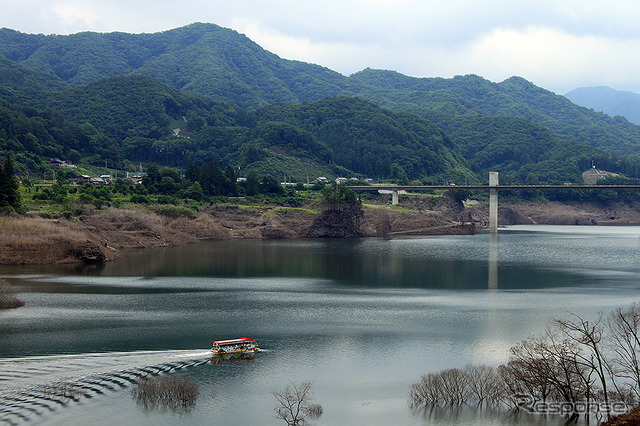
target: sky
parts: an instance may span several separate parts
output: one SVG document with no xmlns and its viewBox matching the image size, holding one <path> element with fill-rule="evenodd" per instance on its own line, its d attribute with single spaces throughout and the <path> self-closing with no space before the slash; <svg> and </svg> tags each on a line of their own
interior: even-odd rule
<svg viewBox="0 0 640 426">
<path fill-rule="evenodd" d="M 456 75 L 476 74 L 495 82 L 517 75 L 560 95 L 578 87 L 609 86 L 617 90 L 640 92 L 640 2 L 633 0 L 389 0 L 40 0 L 0 0 L 0 26 L 28 33 L 57 34 L 64 35 L 83 31 L 145 33 L 158 32 L 198 22 L 213 23 L 244 34 L 267 50 L 283 58 L 319 64 L 348 76 L 365 68 L 388 69 L 416 77 L 452 77 Z"/>
</svg>

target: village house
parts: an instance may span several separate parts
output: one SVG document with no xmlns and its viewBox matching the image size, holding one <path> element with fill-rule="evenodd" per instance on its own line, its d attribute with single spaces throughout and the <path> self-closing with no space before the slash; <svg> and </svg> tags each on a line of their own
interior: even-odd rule
<svg viewBox="0 0 640 426">
<path fill-rule="evenodd" d="M 103 184 L 105 183 L 104 179 L 97 177 L 93 177 L 86 175 L 80 175 L 77 179 L 78 183 L 86 183 L 99 184 Z"/>
</svg>

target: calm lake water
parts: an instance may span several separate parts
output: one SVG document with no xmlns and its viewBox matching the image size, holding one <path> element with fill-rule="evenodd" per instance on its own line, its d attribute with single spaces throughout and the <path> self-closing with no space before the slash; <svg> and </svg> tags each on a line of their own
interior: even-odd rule
<svg viewBox="0 0 640 426">
<path fill-rule="evenodd" d="M 478 362 L 495 366 L 507 361 L 509 348 L 528 336 L 541 332 L 553 317 L 565 317 L 571 312 L 590 318 L 638 300 L 640 271 L 640 227 L 513 226 L 502 230 L 496 241 L 487 234 L 398 239 L 233 241 L 207 242 L 184 247 L 125 251 L 121 260 L 102 266 L 1 267 L 0 275 L 16 286 L 26 307 L 0 313 L 0 423 L 95 424 L 285 424 L 274 417 L 275 400 L 272 394 L 290 384 L 311 381 L 316 402 L 325 408 L 315 425 L 529 424 L 563 424 L 560 418 L 477 410 L 410 410 L 407 404 L 408 389 L 425 373 Z M 138 406 L 131 396 L 131 381 L 144 373 L 188 374 L 199 385 L 200 395 L 194 408 L 181 412 Z M 263 350 L 252 359 L 213 364 L 208 352 L 212 340 L 236 337 L 255 337 Z M 67 403 L 42 391 L 43 386 L 60 380 L 86 387 L 87 396 Z"/>
</svg>

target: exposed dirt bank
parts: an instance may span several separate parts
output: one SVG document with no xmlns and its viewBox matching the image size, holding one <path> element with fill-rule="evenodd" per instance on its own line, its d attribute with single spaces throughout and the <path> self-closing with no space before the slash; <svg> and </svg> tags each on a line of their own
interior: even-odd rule
<svg viewBox="0 0 640 426">
<path fill-rule="evenodd" d="M 640 424 L 640 406 L 633 409 L 629 412 L 625 414 L 615 417 L 608 421 L 601 424 L 601 426 L 636 426 Z"/>
<path fill-rule="evenodd" d="M 515 204 L 507 204 L 499 206 L 499 223 L 504 225 L 515 224 L 538 224 L 561 225 L 606 225 L 610 224 L 621 225 L 635 225 L 640 224 L 640 204 L 613 203 L 606 206 L 596 202 L 563 204 L 555 202 L 541 203 L 526 202 Z"/>
<path fill-rule="evenodd" d="M 303 238 L 310 236 L 310 228 L 319 214 L 300 209 L 246 209 L 235 207 L 218 206 L 203 210 L 193 217 L 170 218 L 155 213 L 132 209 L 113 209 L 92 211 L 69 219 L 62 218 L 50 219 L 10 216 L 0 217 L 0 264 L 40 264 L 111 261 L 117 258 L 120 248 L 175 246 L 208 239 Z M 430 211 L 410 212 L 382 207 L 364 209 L 365 214 L 360 225 L 364 236 L 396 235 L 400 233 L 429 234 L 469 233 L 473 231 L 472 227 L 459 226 L 457 222 L 440 213 Z"/>
<path fill-rule="evenodd" d="M 10 216 L 0 217 L 0 264 L 40 264 L 111 261 L 117 258 L 121 248 L 173 246 L 209 239 L 272 238 L 306 238 L 311 235 L 323 237 L 325 230 L 311 229 L 319 214 L 300 209 L 254 209 L 231 206 L 215 206 L 201 211 L 193 217 L 172 218 L 151 212 L 134 209 L 95 210 L 69 219 L 62 218 L 50 219 Z M 409 235 L 468 234 L 486 226 L 488 215 L 486 207 L 476 206 L 466 209 L 454 203 L 446 203 L 433 210 L 411 210 L 378 206 L 364 207 L 364 214 L 359 220 L 360 236 L 391 237 Z M 501 206 L 499 223 L 503 225 L 514 224 L 640 224 L 640 205 L 617 204 L 606 206 L 596 204 L 520 203 Z"/>
</svg>

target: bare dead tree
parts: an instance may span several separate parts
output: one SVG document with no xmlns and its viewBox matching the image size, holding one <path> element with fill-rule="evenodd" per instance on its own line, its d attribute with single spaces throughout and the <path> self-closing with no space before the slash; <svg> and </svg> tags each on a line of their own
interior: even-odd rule
<svg viewBox="0 0 640 426">
<path fill-rule="evenodd" d="M 180 377 L 176 376 L 150 376 L 146 375 L 138 378 L 132 389 L 132 397 L 139 404 L 147 408 L 154 408 L 158 407 L 171 409 L 173 411 L 188 411 L 195 406 L 199 392 L 198 387 L 195 381 L 187 376 Z"/>
<path fill-rule="evenodd" d="M 608 407 L 609 401 L 608 384 L 609 372 L 612 370 L 608 364 L 605 352 L 605 347 L 603 339 L 605 329 L 602 313 L 595 322 L 588 321 L 575 314 L 571 314 L 575 320 L 563 320 L 555 319 L 554 321 L 560 331 L 568 338 L 580 345 L 582 350 L 576 353 L 576 362 L 585 368 L 593 370 L 598 377 L 603 393 L 604 402 Z M 611 415 L 607 412 L 607 419 Z"/>
<path fill-rule="evenodd" d="M 619 410 L 622 403 L 628 408 L 636 404 L 640 397 L 640 304 L 634 304 L 626 309 L 617 309 L 604 320 L 602 313 L 596 321 L 588 321 L 575 314 L 568 320 L 555 319 L 542 335 L 531 337 L 512 347 L 509 361 L 495 369 L 481 365 L 467 365 L 463 370 L 451 369 L 423 375 L 420 382 L 412 385 L 409 397 L 409 405 L 413 407 L 424 405 L 461 405 L 473 401 L 481 405 L 485 402 L 517 409 L 548 410 L 548 402 L 561 403 L 561 413 L 570 416 L 573 421 L 582 413 L 588 419 L 595 412 L 598 421 L 612 416 L 612 408 Z"/>
<path fill-rule="evenodd" d="M 517 388 L 519 392 L 527 393 L 536 400 L 546 401 L 553 387 L 552 378 L 555 369 L 552 360 L 548 358 L 548 351 L 547 344 L 544 338 L 540 337 L 530 337 L 510 349 L 511 353 L 510 359 L 504 369 L 504 373 L 510 374 L 512 379 L 517 383 Z"/>
<path fill-rule="evenodd" d="M 493 403 L 495 403 L 500 400 L 496 398 L 498 386 L 498 375 L 494 369 L 486 365 L 476 365 L 468 364 L 463 371 L 467 377 L 466 383 L 470 397 L 477 401 L 478 405 Z"/>
<path fill-rule="evenodd" d="M 276 417 L 285 421 L 287 425 L 294 426 L 308 425 L 307 419 L 319 418 L 323 412 L 322 406 L 314 403 L 311 393 L 311 382 L 305 381 L 298 385 L 291 384 L 281 391 L 277 392 L 272 392 L 277 401 L 277 405 L 274 409 L 276 412 Z"/>
<path fill-rule="evenodd" d="M 441 377 L 441 384 L 444 398 L 449 405 L 458 405 L 466 403 L 468 398 L 467 397 L 468 393 L 467 388 L 467 376 L 461 370 L 453 368 L 445 370 L 440 373 Z"/>
<path fill-rule="evenodd" d="M 421 376 L 420 382 L 411 385 L 409 396 L 409 405 L 413 408 L 423 405 L 440 405 L 444 400 L 442 393 L 442 376 L 438 373 L 430 373 Z"/>
<path fill-rule="evenodd" d="M 607 323 L 610 336 L 612 351 L 614 355 L 612 360 L 615 365 L 614 373 L 619 377 L 630 381 L 631 385 L 630 387 L 635 396 L 635 399 L 640 399 L 640 305 L 633 303 L 630 307 L 625 310 L 621 308 L 617 309 L 609 315 Z"/>
<path fill-rule="evenodd" d="M 592 376 L 595 371 L 593 367 L 582 362 L 582 352 L 580 346 L 574 341 L 568 338 L 555 328 L 547 330 L 546 336 L 547 340 L 547 351 L 546 355 L 551 361 L 554 368 L 550 377 L 554 390 L 553 399 L 558 401 L 569 402 L 574 409 L 572 413 L 572 418 L 577 418 L 579 414 L 575 410 L 577 407 L 577 403 L 592 400 L 594 393 L 594 380 Z"/>
<path fill-rule="evenodd" d="M 519 380 L 516 379 L 510 370 L 506 365 L 500 365 L 496 370 L 500 379 L 498 383 L 499 389 L 496 393 L 496 399 L 498 400 L 510 409 L 519 410 L 519 402 L 517 396 L 525 393 L 526 391 L 522 386 Z"/>
</svg>

